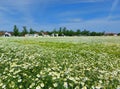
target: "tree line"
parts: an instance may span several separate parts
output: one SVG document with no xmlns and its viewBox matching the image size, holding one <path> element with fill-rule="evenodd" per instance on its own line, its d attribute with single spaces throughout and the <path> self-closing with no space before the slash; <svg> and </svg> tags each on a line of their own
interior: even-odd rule
<svg viewBox="0 0 120 89">
<path fill-rule="evenodd" d="M 35 34 L 42 35 L 42 33 L 44 33 L 48 35 L 57 34 L 59 35 L 57 36 L 100 36 L 104 35 L 105 32 L 98 32 L 92 31 L 92 32 L 88 30 L 84 29 L 84 30 L 77 29 L 77 30 L 68 29 L 65 27 L 61 27 L 58 29 L 54 29 L 51 31 L 46 31 L 42 30 L 38 31 L 33 30 L 32 28 L 28 29 L 27 28 L 26 26 L 23 26 L 23 30 L 20 32 L 17 26 L 15 24 L 14 26 L 12 35 L 17 36 L 25 36 L 25 34 Z"/>
</svg>

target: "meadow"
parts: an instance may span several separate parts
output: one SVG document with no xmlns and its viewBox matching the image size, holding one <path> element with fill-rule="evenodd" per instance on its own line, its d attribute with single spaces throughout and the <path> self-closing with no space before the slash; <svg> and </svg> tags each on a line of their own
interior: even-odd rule
<svg viewBox="0 0 120 89">
<path fill-rule="evenodd" d="M 99 37 L 99 36 L 92 37 L 88 36 L 89 37 L 84 37 L 80 36 L 82 37 L 0 37 L 0 89 L 120 89 L 120 37 L 108 36 L 104 37 L 104 36 Z"/>
</svg>

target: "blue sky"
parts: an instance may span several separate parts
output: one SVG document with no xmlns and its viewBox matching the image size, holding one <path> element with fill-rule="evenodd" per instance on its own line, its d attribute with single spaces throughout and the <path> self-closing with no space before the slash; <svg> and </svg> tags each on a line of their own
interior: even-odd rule
<svg viewBox="0 0 120 89">
<path fill-rule="evenodd" d="M 120 32 L 120 0 L 0 0 L 0 30 L 11 31 L 13 30 L 13 26 L 16 25 L 19 27 L 19 31 L 20 29 L 21 31 L 23 26 L 27 26 L 28 29 L 31 28 L 38 31 L 41 30 L 53 30 L 54 28 L 58 29 L 60 27 L 67 27 L 68 29 L 72 29 L 76 30 L 77 29 L 82 29 L 80 30 L 86 29 L 92 31 L 103 32 L 101 31 L 110 32 Z"/>
</svg>

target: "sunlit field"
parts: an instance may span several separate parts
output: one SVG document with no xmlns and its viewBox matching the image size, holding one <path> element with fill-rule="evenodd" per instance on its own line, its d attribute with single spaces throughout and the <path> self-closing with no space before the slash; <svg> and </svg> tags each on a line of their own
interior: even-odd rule
<svg viewBox="0 0 120 89">
<path fill-rule="evenodd" d="M 104 37 L 100 36 L 102 37 L 1 37 L 0 40 L 0 89 L 120 89 L 120 37 L 108 36 Z"/>
</svg>

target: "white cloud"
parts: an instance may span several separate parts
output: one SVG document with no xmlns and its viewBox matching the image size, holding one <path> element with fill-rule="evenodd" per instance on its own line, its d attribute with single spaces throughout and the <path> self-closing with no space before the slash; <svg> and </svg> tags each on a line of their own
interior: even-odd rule
<svg viewBox="0 0 120 89">
<path fill-rule="evenodd" d="M 112 14 L 118 5 L 119 1 L 120 0 L 114 0 L 111 7 L 110 12 L 108 16 L 108 19 L 113 19 L 110 17 L 113 17 Z M 115 16 L 114 15 L 114 17 L 115 17 Z"/>
<path fill-rule="evenodd" d="M 119 0 L 114 0 L 113 4 L 112 2 L 111 12 L 113 12 L 116 8 L 119 2 Z"/>
<path fill-rule="evenodd" d="M 9 12 L 9 10 L 3 7 L 0 7 L 0 12 L 6 11 L 4 12 Z"/>
<path fill-rule="evenodd" d="M 0 18 L 1 20 L 0 24 L 4 25 L 5 24 L 12 24 L 15 23 L 13 24 L 19 23 L 20 25 L 23 21 L 23 23 L 26 22 L 24 23 L 30 22 L 28 23 L 32 22 L 33 18 L 31 16 L 30 12 L 31 8 L 30 10 L 31 5 L 34 3 L 34 0 L 0 0 L 0 16 L 1 14 Z M 13 17 L 17 15 L 17 17 L 19 13 L 20 18 L 17 19 L 16 17 Z"/>
<path fill-rule="evenodd" d="M 83 21 L 83 19 L 79 18 L 66 18 L 62 19 L 63 22 L 74 23 L 78 23 Z"/>
<path fill-rule="evenodd" d="M 89 10 L 83 12 L 82 10 L 81 12 L 77 10 L 73 12 L 74 11 L 69 11 L 60 15 L 61 18 L 63 14 L 63 17 L 66 16 L 64 20 L 65 21 L 62 21 L 67 23 L 54 24 L 48 23 L 50 24 L 41 24 L 34 22 L 34 18 L 31 15 L 31 9 L 33 9 L 35 5 L 39 5 L 41 7 L 40 10 L 41 12 L 42 8 L 44 12 L 45 8 L 49 7 L 49 4 L 56 3 L 56 2 L 59 3 L 67 4 L 78 3 L 97 2 L 106 1 L 104 0 L 63 0 L 65 1 L 57 0 L 0 0 L 0 29 L 4 29 L 7 28 L 11 30 L 12 30 L 13 26 L 14 25 L 16 24 L 17 26 L 22 27 L 24 25 L 28 26 L 26 27 L 31 27 L 35 29 L 35 30 L 39 30 L 43 28 L 44 29 L 48 30 L 62 26 L 65 26 L 69 28 L 76 29 L 78 28 L 83 29 L 103 31 L 106 30 L 114 32 L 114 31 L 116 32 L 119 27 L 120 29 L 120 21 L 110 21 L 106 18 L 98 19 L 93 20 L 83 21 L 83 19 L 75 17 L 76 18 L 66 18 L 69 15 L 73 16 L 77 14 L 83 14 L 81 13 L 87 14 L 91 12 L 92 14 L 92 11 L 89 12 Z M 6 12 L 9 16 L 9 14 L 14 14 L 18 12 L 22 14 L 22 18 L 17 20 L 18 19 L 14 20 L 11 16 L 11 18 L 5 16 Z M 119 0 L 115 0 L 112 5 L 110 14 L 111 13 L 115 10 L 117 5 L 118 5 Z M 112 16 L 111 16 L 110 18 L 116 18 Z"/>
<path fill-rule="evenodd" d="M 64 26 L 69 28 L 70 29 L 82 29 L 80 30 L 86 29 L 92 31 L 104 32 L 102 31 L 110 32 L 119 32 L 120 28 L 119 30 L 120 26 L 119 23 L 120 25 L 120 20 L 116 21 L 115 19 L 115 21 L 111 21 L 107 19 L 103 18 L 99 19 L 94 19 L 86 21 L 82 21 L 77 23 L 73 22 L 74 23 L 62 23 L 58 25 L 63 27 L 64 27 Z"/>
<path fill-rule="evenodd" d="M 105 0 L 66 0 L 67 2 L 78 3 L 85 3 L 88 2 L 86 3 L 91 2 L 100 2 Z"/>
</svg>

